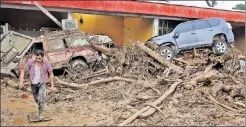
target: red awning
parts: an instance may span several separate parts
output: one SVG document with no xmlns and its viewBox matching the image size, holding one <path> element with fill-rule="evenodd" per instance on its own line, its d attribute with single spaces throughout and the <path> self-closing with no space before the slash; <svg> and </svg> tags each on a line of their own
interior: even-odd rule
<svg viewBox="0 0 246 127">
<path fill-rule="evenodd" d="M 94 1 L 55 1 L 51 0 L 49 1 L 37 1 L 41 4 L 40 5 L 49 7 L 70 8 L 76 9 L 87 10 L 109 12 L 118 12 L 136 14 L 144 14 L 148 15 L 165 16 L 172 17 L 193 18 L 202 18 L 219 17 L 224 19 L 228 21 L 241 22 L 245 22 L 245 12 L 235 11 L 225 10 L 221 10 L 208 8 L 204 8 L 180 5 L 166 4 L 148 2 L 132 1 L 98 1 L 100 0 Z M 6 3 L 11 4 L 20 4 L 31 5 L 35 6 L 33 1 L 9 0 L 1 0 L 2 4 Z"/>
</svg>

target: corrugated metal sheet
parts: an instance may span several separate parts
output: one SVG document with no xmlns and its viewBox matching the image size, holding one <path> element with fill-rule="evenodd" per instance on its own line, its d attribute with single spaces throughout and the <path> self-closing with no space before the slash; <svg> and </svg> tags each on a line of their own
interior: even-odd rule
<svg viewBox="0 0 246 127">
<path fill-rule="evenodd" d="M 53 1 L 37 1 L 43 6 L 56 7 L 69 8 L 82 9 L 99 11 L 112 12 L 122 12 L 126 13 L 143 14 L 153 15 L 164 16 L 176 17 L 193 18 L 201 18 L 220 17 L 228 21 L 241 22 L 245 22 L 245 14 L 246 13 L 242 12 L 223 10 L 219 10 L 206 8 L 202 8 L 186 6 L 176 5 L 167 4 L 153 3 L 148 2 L 126 1 L 74 1 L 55 1 L 51 0 Z M 24 4 L 26 4 L 33 5 L 34 1 L 26 1 L 16 0 L 14 1 L 2 0 L 3 3 Z"/>
</svg>

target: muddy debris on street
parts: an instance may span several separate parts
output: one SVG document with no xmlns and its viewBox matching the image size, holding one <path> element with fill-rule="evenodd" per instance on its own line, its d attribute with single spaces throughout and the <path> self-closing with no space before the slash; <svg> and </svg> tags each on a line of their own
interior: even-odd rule
<svg viewBox="0 0 246 127">
<path fill-rule="evenodd" d="M 240 51 L 233 47 L 229 50 L 227 54 L 220 56 L 214 55 L 211 49 L 195 49 L 191 51 L 186 51 L 177 58 L 170 62 L 164 60 L 155 52 L 140 42 L 133 43 L 119 48 L 106 48 L 96 44 L 91 40 L 93 48 L 109 56 L 106 66 L 90 69 L 71 75 L 70 72 L 55 76 L 55 86 L 57 90 L 54 94 L 48 94 L 46 102 L 48 107 L 53 107 L 50 111 L 54 120 L 39 125 L 116 125 L 123 126 L 127 125 L 134 126 L 141 125 L 156 126 L 171 125 L 176 126 L 180 125 L 184 126 L 199 125 L 245 125 L 245 105 L 244 100 L 245 96 L 244 91 L 245 72 L 240 69 L 240 61 L 242 55 Z M 6 76 L 1 81 L 2 102 L 7 102 L 9 97 L 21 98 L 15 95 L 17 90 L 9 87 L 18 88 L 18 81 L 14 79 L 9 80 Z M 4 116 L 1 121 L 1 125 L 11 125 L 9 113 L 12 109 L 5 110 L 2 106 L 1 116 Z M 30 89 L 28 87 L 25 91 L 31 95 Z M 30 123 L 23 123 L 23 125 L 30 125 Z M 68 118 L 73 116 L 73 119 Z M 57 119 L 64 120 L 63 122 Z"/>
</svg>

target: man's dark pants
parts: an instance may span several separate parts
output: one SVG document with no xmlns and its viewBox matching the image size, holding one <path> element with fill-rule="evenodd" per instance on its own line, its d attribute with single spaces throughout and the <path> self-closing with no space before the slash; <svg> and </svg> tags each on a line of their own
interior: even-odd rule
<svg viewBox="0 0 246 127">
<path fill-rule="evenodd" d="M 46 91 L 45 93 L 46 88 L 46 84 L 44 83 L 40 84 L 42 83 L 37 83 L 39 84 L 31 84 L 32 93 L 34 97 L 35 102 L 38 104 L 39 115 L 42 115 L 43 113 L 44 107 L 45 97 Z"/>
</svg>

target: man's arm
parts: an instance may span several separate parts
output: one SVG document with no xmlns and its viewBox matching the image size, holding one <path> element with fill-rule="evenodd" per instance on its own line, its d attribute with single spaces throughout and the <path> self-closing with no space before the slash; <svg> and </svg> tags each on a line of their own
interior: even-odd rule
<svg viewBox="0 0 246 127">
<path fill-rule="evenodd" d="M 19 84 L 19 88 L 22 88 L 23 86 L 25 71 L 25 69 L 29 66 L 30 62 L 31 61 L 26 62 L 26 61 L 23 57 L 20 61 L 20 67 L 19 65 L 20 69 L 20 75 L 19 80 L 20 80 Z"/>
<path fill-rule="evenodd" d="M 20 79 L 19 88 L 20 88 L 24 87 L 23 86 L 24 79 L 25 71 L 26 70 L 22 69 L 20 71 L 20 76 L 19 81 Z"/>
<path fill-rule="evenodd" d="M 54 90 L 54 83 L 53 79 L 54 75 L 53 74 L 53 70 L 51 65 L 48 60 L 47 62 L 46 60 L 47 70 L 49 73 L 50 82 L 51 86 L 51 92 L 55 91 Z"/>
<path fill-rule="evenodd" d="M 53 77 L 53 71 L 50 71 L 49 74 L 50 80 L 51 88 L 54 88 L 54 83 L 53 79 L 54 75 Z"/>
</svg>

